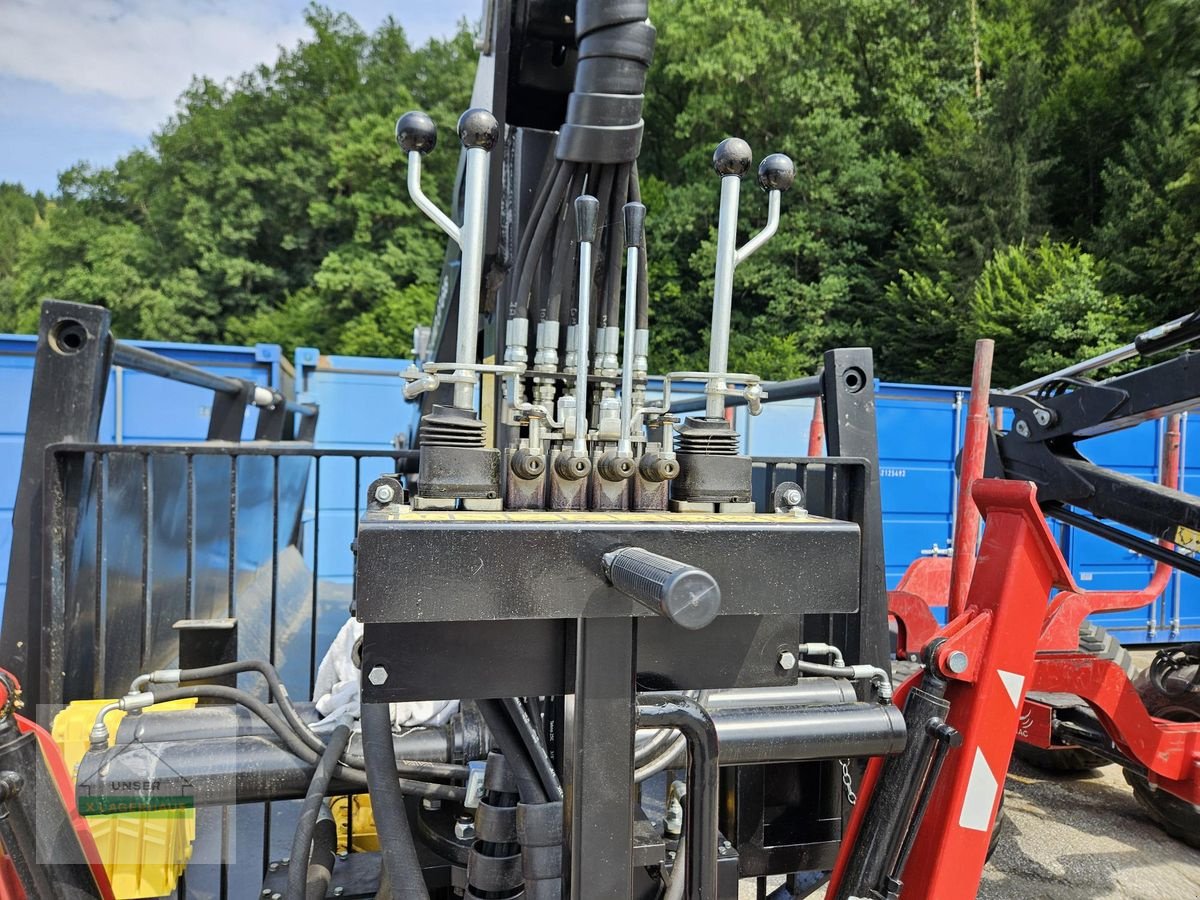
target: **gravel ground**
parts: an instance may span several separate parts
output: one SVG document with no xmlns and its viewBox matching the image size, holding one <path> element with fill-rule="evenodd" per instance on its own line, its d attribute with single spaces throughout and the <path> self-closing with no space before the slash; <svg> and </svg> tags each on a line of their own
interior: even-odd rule
<svg viewBox="0 0 1200 900">
<path fill-rule="evenodd" d="M 985 869 L 978 897 L 987 900 L 1018 898 L 1025 900 L 1200 900 L 1200 852 L 1164 834 L 1141 810 L 1117 765 L 1078 775 L 1047 774 L 1018 761 L 1011 768 L 1005 787 L 1008 820 L 993 858 Z M 741 900 L 753 900 L 755 893 L 753 881 L 742 884 Z M 1147 665 L 1152 654 L 1143 651 L 1134 654 L 1139 666 Z M 823 898 L 823 890 L 810 896 Z"/>
</svg>

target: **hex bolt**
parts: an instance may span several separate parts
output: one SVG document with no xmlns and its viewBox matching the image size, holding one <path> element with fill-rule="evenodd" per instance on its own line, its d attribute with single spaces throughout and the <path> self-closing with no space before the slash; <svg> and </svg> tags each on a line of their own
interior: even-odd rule
<svg viewBox="0 0 1200 900">
<path fill-rule="evenodd" d="M 385 483 L 380 485 L 375 489 L 374 498 L 379 504 L 388 504 L 392 502 L 395 497 L 395 489 L 389 484 Z"/>
<path fill-rule="evenodd" d="M 786 649 L 780 652 L 778 659 L 778 665 L 785 671 L 790 671 L 797 665 L 797 655 L 792 651 Z"/>
<path fill-rule="evenodd" d="M 1030 429 L 1028 423 L 1023 420 L 1017 420 L 1015 427 L 1016 432 L 1023 437 L 1028 437 L 1030 434 Z"/>
<path fill-rule="evenodd" d="M 946 660 L 946 664 L 949 671 L 955 674 L 961 674 L 968 668 L 969 660 L 967 653 L 957 650 L 950 653 Z"/>
<path fill-rule="evenodd" d="M 441 809 L 441 800 L 434 798 L 424 798 L 422 801 L 423 808 L 428 811 L 435 811 Z"/>
<path fill-rule="evenodd" d="M 473 839 L 475 832 L 474 822 L 469 819 L 460 818 L 456 822 L 454 828 L 455 837 L 459 840 L 466 840 Z"/>
<path fill-rule="evenodd" d="M 786 504 L 793 507 L 798 506 L 803 502 L 803 495 L 801 491 L 797 489 L 792 489 L 785 492 L 783 500 Z"/>
<path fill-rule="evenodd" d="M 334 896 L 341 897 L 344 893 L 344 887 L 338 886 L 333 889 Z"/>
<path fill-rule="evenodd" d="M 263 888 L 261 892 L 261 897 L 270 897 L 272 893 L 271 889 L 267 888 Z"/>
<path fill-rule="evenodd" d="M 280 865 L 276 862 L 273 862 L 268 865 L 269 871 L 273 872 L 278 871 Z"/>
<path fill-rule="evenodd" d="M 282 893 L 276 892 L 271 895 L 271 900 L 282 900 Z"/>
<path fill-rule="evenodd" d="M 368 679 L 371 684 L 378 687 L 386 683 L 388 676 L 387 670 L 381 665 L 376 665 L 370 671 L 368 675 Z"/>
</svg>

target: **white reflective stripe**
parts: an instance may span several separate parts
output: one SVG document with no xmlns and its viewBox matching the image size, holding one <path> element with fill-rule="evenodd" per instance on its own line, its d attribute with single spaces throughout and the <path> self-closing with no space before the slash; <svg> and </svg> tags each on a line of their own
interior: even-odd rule
<svg viewBox="0 0 1200 900">
<path fill-rule="evenodd" d="M 1015 708 L 1019 707 L 1021 695 L 1025 680 L 1024 676 L 1003 670 L 997 670 L 999 676 Z"/>
<path fill-rule="evenodd" d="M 992 814 L 999 784 L 981 750 L 976 748 L 971 773 L 964 798 L 959 820 L 960 827 L 978 831 L 989 831 Z"/>
</svg>

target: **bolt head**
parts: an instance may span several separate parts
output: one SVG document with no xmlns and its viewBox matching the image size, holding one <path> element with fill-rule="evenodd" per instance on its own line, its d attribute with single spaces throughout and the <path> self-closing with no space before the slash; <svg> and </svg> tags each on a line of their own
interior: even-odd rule
<svg viewBox="0 0 1200 900">
<path fill-rule="evenodd" d="M 344 888 L 340 886 L 333 888 L 333 895 L 339 897 L 344 894 Z"/>
<path fill-rule="evenodd" d="M 799 506 L 803 501 L 803 495 L 801 491 L 797 489 L 793 489 L 785 492 L 784 497 L 784 501 L 790 506 Z"/>
<path fill-rule="evenodd" d="M 454 831 L 456 839 L 461 840 L 466 840 L 473 839 L 475 834 L 475 827 L 473 822 L 469 820 L 464 821 L 460 820 L 455 823 Z"/>
<path fill-rule="evenodd" d="M 966 670 L 969 663 L 969 659 L 966 653 L 962 651 L 954 651 L 949 654 L 946 663 L 947 667 L 953 674 L 960 674 Z"/>
<path fill-rule="evenodd" d="M 1030 434 L 1030 429 L 1028 423 L 1023 420 L 1018 420 L 1015 426 L 1016 432 L 1023 437 L 1028 437 Z"/>
<path fill-rule="evenodd" d="M 441 808 L 441 800 L 436 798 L 424 798 L 422 801 L 422 805 L 425 810 L 431 811 L 435 811 Z"/>
<path fill-rule="evenodd" d="M 796 654 L 790 650 L 785 650 L 780 652 L 778 659 L 778 663 L 779 667 L 786 671 L 790 671 L 796 666 L 797 660 Z"/>
<path fill-rule="evenodd" d="M 368 675 L 368 679 L 371 684 L 375 686 L 381 686 L 387 682 L 388 674 L 386 668 L 381 665 L 376 665 L 370 671 Z"/>
<path fill-rule="evenodd" d="M 391 484 L 384 483 L 379 485 L 375 490 L 374 495 L 374 499 L 381 504 L 390 504 L 395 497 L 395 491 Z"/>
</svg>

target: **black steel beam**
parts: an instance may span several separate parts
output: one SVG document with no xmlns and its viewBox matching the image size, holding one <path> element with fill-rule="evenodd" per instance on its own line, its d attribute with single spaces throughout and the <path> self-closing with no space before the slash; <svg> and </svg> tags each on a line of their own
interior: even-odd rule
<svg viewBox="0 0 1200 900">
<path fill-rule="evenodd" d="M 637 622 L 629 617 L 614 619 L 579 619 L 576 635 L 573 699 L 568 708 L 568 744 L 564 767 L 564 827 L 569 838 L 563 869 L 569 873 L 569 896 L 574 900 L 631 897 L 633 885 L 632 860 L 634 787 L 632 779 L 635 720 L 635 665 Z"/>
<path fill-rule="evenodd" d="M 876 410 L 872 351 L 868 348 L 847 348 L 827 351 L 822 375 L 827 451 L 829 456 L 858 458 L 866 461 L 862 490 L 860 575 L 858 582 L 860 597 L 857 616 L 836 617 L 837 621 L 825 622 L 806 616 L 805 635 L 807 640 L 815 640 L 820 633 L 830 642 L 842 647 L 852 662 L 885 666 L 888 655 L 888 624 L 886 577 L 883 550 L 882 508 L 879 477 Z"/>
<path fill-rule="evenodd" d="M 0 658 L 23 685 L 26 704 L 33 710 L 43 699 L 38 690 L 43 669 L 42 650 L 44 631 L 53 624 L 43 617 L 43 540 L 45 533 L 43 499 L 47 447 L 62 442 L 92 442 L 96 441 L 106 389 L 112 348 L 109 311 L 99 307 L 49 300 L 42 305 L 21 468 L 13 516 L 13 533 L 0 642 Z"/>
</svg>

